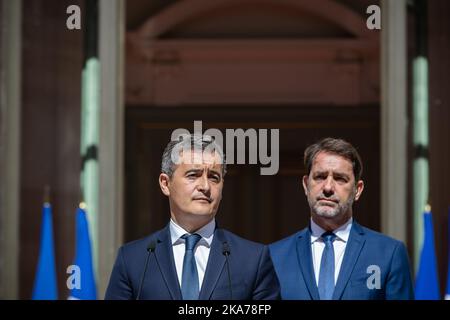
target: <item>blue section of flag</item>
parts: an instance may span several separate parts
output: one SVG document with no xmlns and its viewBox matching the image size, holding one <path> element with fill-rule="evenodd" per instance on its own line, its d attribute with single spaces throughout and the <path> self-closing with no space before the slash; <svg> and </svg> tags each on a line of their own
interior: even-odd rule
<svg viewBox="0 0 450 320">
<path fill-rule="evenodd" d="M 448 235 L 447 233 L 448 241 L 448 264 L 447 277 L 447 281 L 445 297 L 446 300 L 450 300 L 450 206 L 448 209 Z"/>
<path fill-rule="evenodd" d="M 41 228 L 40 250 L 32 297 L 33 300 L 54 300 L 58 299 L 57 288 L 57 281 L 55 264 L 54 243 L 53 232 L 52 213 L 51 204 L 45 203 L 43 207 L 43 212 Z"/>
<path fill-rule="evenodd" d="M 97 296 L 93 265 L 91 246 L 88 223 L 86 213 L 83 209 L 79 208 L 78 207 L 76 215 L 76 248 L 74 264 L 76 268 L 73 274 L 70 277 L 72 278 L 67 281 L 76 286 L 70 291 L 70 298 L 84 300 L 95 300 Z"/>
<path fill-rule="evenodd" d="M 419 268 L 416 276 L 415 293 L 415 300 L 439 300 L 440 297 L 437 268 L 437 262 L 435 250 L 433 223 L 431 212 L 424 212 L 424 240 L 420 258 Z"/>
</svg>

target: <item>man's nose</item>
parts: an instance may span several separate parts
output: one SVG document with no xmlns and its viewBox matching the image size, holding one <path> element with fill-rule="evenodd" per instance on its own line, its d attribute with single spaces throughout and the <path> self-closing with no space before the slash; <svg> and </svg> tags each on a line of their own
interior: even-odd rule
<svg viewBox="0 0 450 320">
<path fill-rule="evenodd" d="M 334 181 L 332 177 L 328 177 L 324 182 L 323 191 L 325 195 L 330 195 L 334 194 Z"/>
<path fill-rule="evenodd" d="M 210 183 L 208 179 L 207 174 L 205 173 L 200 177 L 198 187 L 200 191 L 205 192 L 205 193 L 210 191 Z"/>
</svg>

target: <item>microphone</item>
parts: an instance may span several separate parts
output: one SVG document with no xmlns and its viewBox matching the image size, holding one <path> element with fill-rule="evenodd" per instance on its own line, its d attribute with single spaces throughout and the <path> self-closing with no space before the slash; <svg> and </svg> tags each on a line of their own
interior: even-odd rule
<svg viewBox="0 0 450 320">
<path fill-rule="evenodd" d="M 223 242 L 222 252 L 226 259 L 227 272 L 228 278 L 228 283 L 230 294 L 230 300 L 233 300 L 232 288 L 231 277 L 230 269 L 229 264 L 228 257 L 230 254 L 230 250 L 229 246 L 227 242 Z"/>
<path fill-rule="evenodd" d="M 144 270 L 142 275 L 141 278 L 137 295 L 136 300 L 139 300 L 140 298 L 142 288 L 145 276 L 147 270 L 148 262 L 150 256 L 151 255 L 149 254 L 154 252 L 156 247 L 156 243 L 155 240 L 153 240 L 148 244 L 147 249 L 147 255 Z"/>
</svg>

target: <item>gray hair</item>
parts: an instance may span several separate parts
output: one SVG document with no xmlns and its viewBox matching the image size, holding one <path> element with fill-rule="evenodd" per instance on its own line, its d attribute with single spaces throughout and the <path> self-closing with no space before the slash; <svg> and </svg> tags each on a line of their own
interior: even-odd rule
<svg viewBox="0 0 450 320">
<path fill-rule="evenodd" d="M 171 140 L 167 145 L 163 153 L 162 157 L 161 168 L 161 172 L 166 174 L 171 178 L 176 168 L 177 161 L 173 161 L 180 158 L 179 157 L 183 150 L 191 150 L 195 151 L 198 150 L 203 152 L 210 151 L 211 153 L 216 152 L 218 153 L 221 159 L 222 169 L 222 176 L 225 176 L 226 172 L 226 163 L 225 156 L 222 150 L 221 146 L 219 146 L 212 137 L 208 135 L 188 134 L 182 134 L 178 136 L 178 140 Z"/>
</svg>

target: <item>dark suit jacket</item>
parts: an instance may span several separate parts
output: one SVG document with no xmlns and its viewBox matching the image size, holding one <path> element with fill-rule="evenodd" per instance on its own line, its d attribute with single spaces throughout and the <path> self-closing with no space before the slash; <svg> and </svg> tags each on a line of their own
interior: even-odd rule
<svg viewBox="0 0 450 320">
<path fill-rule="evenodd" d="M 205 274 L 199 296 L 199 300 L 229 300 L 232 293 L 232 299 L 246 300 L 279 299 L 280 295 L 279 283 L 274 270 L 267 246 L 246 240 L 223 229 L 216 228 L 211 246 Z M 132 242 L 123 246 L 119 250 L 106 293 L 105 299 L 136 299 L 147 256 L 147 246 L 152 242 L 156 244 L 155 249 L 150 255 L 141 293 L 140 299 L 170 300 L 182 300 L 180 285 L 177 276 L 168 224 L 165 228 L 143 239 Z M 223 242 L 228 243 L 230 253 L 228 257 L 232 291 L 230 289 L 225 255 L 223 253 Z"/>
<path fill-rule="evenodd" d="M 414 299 L 410 267 L 406 249 L 401 242 L 361 226 L 354 221 L 352 227 L 333 296 L 334 300 Z M 280 282 L 282 299 L 320 300 L 314 274 L 311 247 L 311 233 L 309 227 L 293 235 L 270 245 L 269 248 L 278 278 Z M 377 286 L 376 277 L 379 281 Z"/>
</svg>

